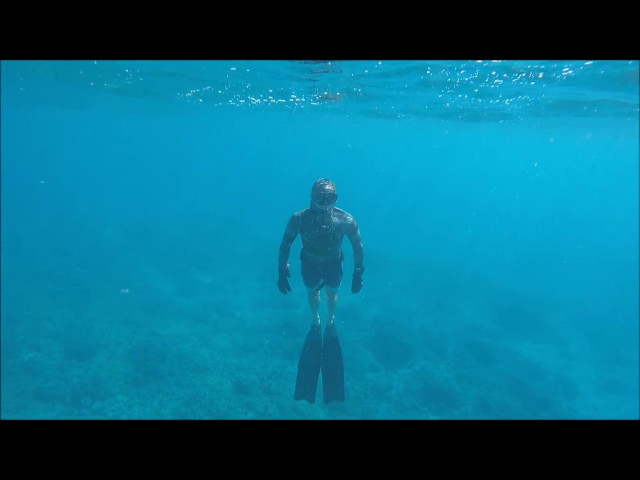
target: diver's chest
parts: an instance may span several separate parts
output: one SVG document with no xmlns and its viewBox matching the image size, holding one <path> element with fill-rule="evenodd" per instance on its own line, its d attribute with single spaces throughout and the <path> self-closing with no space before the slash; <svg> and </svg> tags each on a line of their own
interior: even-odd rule
<svg viewBox="0 0 640 480">
<path fill-rule="evenodd" d="M 301 235 L 304 240 L 316 241 L 320 240 L 327 241 L 339 241 L 342 237 L 343 234 L 340 222 L 332 219 L 329 221 L 320 222 L 316 221 L 310 221 L 304 222 L 301 226 Z"/>
</svg>

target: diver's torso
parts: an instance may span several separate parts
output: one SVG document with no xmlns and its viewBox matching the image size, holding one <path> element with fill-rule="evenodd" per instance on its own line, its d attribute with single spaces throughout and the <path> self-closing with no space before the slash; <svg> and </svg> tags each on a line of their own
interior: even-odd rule
<svg viewBox="0 0 640 480">
<path fill-rule="evenodd" d="M 351 225 L 352 219 L 350 215 L 343 210 L 334 207 L 330 212 L 324 212 L 311 209 L 306 209 L 301 213 L 300 222 L 300 233 L 302 241 L 302 255 L 311 260 L 324 261 L 341 257 L 341 244 L 348 227 Z"/>
</svg>

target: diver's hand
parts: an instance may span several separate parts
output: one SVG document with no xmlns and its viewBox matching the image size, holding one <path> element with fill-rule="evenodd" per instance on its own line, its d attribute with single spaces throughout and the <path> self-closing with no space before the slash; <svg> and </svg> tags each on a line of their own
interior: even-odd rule
<svg viewBox="0 0 640 480">
<path fill-rule="evenodd" d="M 352 285 L 351 289 L 352 293 L 357 293 L 361 290 L 363 286 L 363 282 L 362 275 L 364 271 L 364 267 L 357 267 L 354 269 L 354 273 L 352 279 Z"/>
<path fill-rule="evenodd" d="M 287 279 L 290 275 L 289 268 L 288 264 L 284 267 L 279 267 L 279 276 L 277 284 L 278 288 L 282 294 L 286 294 L 292 290 Z"/>
</svg>

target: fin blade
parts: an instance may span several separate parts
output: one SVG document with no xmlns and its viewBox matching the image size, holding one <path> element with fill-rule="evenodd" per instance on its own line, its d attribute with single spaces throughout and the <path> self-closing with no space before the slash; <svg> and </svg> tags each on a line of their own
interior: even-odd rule
<svg viewBox="0 0 640 480">
<path fill-rule="evenodd" d="M 305 400 L 312 404 L 315 403 L 318 381 L 319 376 L 322 364 L 322 339 L 320 333 L 320 325 L 313 325 L 307 335 L 299 358 L 294 399 L 295 400 Z"/>
<path fill-rule="evenodd" d="M 344 402 L 344 368 L 342 351 L 334 324 L 325 328 L 323 343 L 322 360 L 323 394 L 323 400 L 325 404 L 333 401 Z"/>
</svg>

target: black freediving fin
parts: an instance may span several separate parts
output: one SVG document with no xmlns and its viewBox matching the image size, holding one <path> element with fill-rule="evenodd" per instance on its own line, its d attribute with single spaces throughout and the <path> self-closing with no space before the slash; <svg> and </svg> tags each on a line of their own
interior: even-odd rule
<svg viewBox="0 0 640 480">
<path fill-rule="evenodd" d="M 299 358 L 294 400 L 305 400 L 312 404 L 315 402 L 318 380 L 322 362 L 322 340 L 320 332 L 320 325 L 313 324 L 306 336 L 305 341 Z"/>
<path fill-rule="evenodd" d="M 332 324 L 325 328 L 323 343 L 322 358 L 323 398 L 325 404 L 333 401 L 344 402 L 344 370 L 342 353 L 335 326 Z"/>
</svg>

